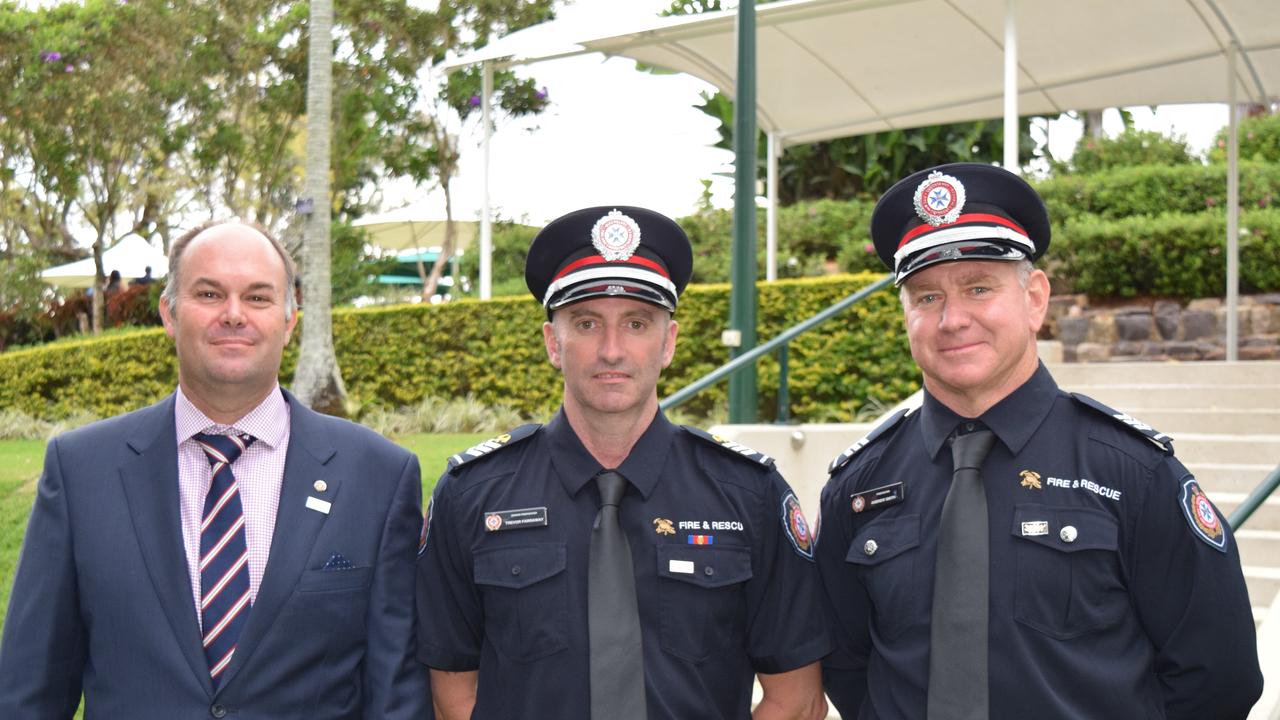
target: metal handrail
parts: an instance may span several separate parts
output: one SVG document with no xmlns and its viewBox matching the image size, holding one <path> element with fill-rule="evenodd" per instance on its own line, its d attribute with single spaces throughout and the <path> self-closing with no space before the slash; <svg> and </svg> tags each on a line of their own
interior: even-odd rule
<svg viewBox="0 0 1280 720">
<path fill-rule="evenodd" d="M 892 284 L 892 275 L 887 275 L 805 320 L 789 328 L 770 340 L 749 350 L 662 400 L 659 406 L 665 411 L 685 403 L 698 393 L 750 364 L 755 362 L 761 357 L 788 343 L 792 339 L 833 317 L 864 298 Z"/>
<path fill-rule="evenodd" d="M 1280 485 L 1280 465 L 1278 465 L 1249 495 L 1235 510 L 1228 519 L 1228 523 L 1233 530 L 1239 529 L 1246 521 Z"/>
</svg>

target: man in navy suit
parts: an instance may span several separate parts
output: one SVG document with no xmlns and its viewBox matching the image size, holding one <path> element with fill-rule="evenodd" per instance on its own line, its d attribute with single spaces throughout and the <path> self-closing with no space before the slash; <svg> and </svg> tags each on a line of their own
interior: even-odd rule
<svg viewBox="0 0 1280 720">
<path fill-rule="evenodd" d="M 83 694 L 86 718 L 272 718 L 430 718 L 430 702 L 424 673 L 415 664 L 414 565 L 421 521 L 420 476 L 416 457 L 364 428 L 312 412 L 279 387 L 277 379 L 283 349 L 297 321 L 294 263 L 279 242 L 259 229 L 234 222 L 200 227 L 175 242 L 160 311 L 179 358 L 179 388 L 156 405 L 68 433 L 51 441 L 15 579 L 0 649 L 0 718 L 71 718 Z"/>
</svg>

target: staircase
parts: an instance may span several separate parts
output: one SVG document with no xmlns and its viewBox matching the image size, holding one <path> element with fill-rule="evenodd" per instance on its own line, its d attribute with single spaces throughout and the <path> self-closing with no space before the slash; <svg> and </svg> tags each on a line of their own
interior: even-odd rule
<svg viewBox="0 0 1280 720">
<path fill-rule="evenodd" d="M 1280 462 L 1280 362 L 1237 362 L 1050 364 L 1050 369 L 1061 388 L 1088 395 L 1154 427 L 1174 439 L 1175 454 L 1192 473 L 1226 519 Z M 1258 632 L 1258 647 L 1266 682 L 1264 693 L 1248 720 L 1280 720 L 1280 575 L 1280 497 L 1279 493 L 1266 501 L 1235 534 Z M 771 425 L 722 425 L 712 431 L 774 456 L 781 473 L 794 488 L 808 516 L 814 516 L 827 462 L 876 425 L 872 423 L 783 426 Z M 920 404 L 917 396 L 903 404 Z"/>
</svg>

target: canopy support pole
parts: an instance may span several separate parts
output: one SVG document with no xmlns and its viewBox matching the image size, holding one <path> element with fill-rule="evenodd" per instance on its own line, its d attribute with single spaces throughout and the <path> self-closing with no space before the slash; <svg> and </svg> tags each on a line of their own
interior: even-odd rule
<svg viewBox="0 0 1280 720">
<path fill-rule="evenodd" d="M 1003 164 L 1005 169 L 1016 174 L 1020 174 L 1018 158 L 1019 153 L 1018 142 L 1018 71 L 1016 17 L 1016 0 L 1006 0 L 1004 45 L 1004 91 Z"/>
<path fill-rule="evenodd" d="M 1229 118 L 1227 178 L 1227 239 L 1225 360 L 1231 362 L 1238 361 L 1239 330 L 1238 319 L 1239 264 L 1238 259 L 1239 200 L 1238 139 L 1238 109 L 1236 99 L 1236 88 L 1237 84 L 1236 69 L 1238 46 L 1233 40 L 1228 49 L 1228 108 Z"/>
<path fill-rule="evenodd" d="M 767 194 L 766 235 L 767 250 L 766 255 L 766 281 L 772 282 L 777 280 L 777 230 L 778 198 L 778 162 L 780 154 L 779 142 L 776 131 L 770 131 L 767 135 Z"/>
<path fill-rule="evenodd" d="M 483 74 L 481 100 L 483 135 L 483 192 L 480 226 L 479 275 L 479 297 L 483 300 L 490 299 L 492 287 L 492 234 L 490 200 L 490 152 L 492 136 L 491 107 L 491 97 L 493 93 L 493 67 L 491 62 L 485 61 L 483 65 Z"/>
</svg>

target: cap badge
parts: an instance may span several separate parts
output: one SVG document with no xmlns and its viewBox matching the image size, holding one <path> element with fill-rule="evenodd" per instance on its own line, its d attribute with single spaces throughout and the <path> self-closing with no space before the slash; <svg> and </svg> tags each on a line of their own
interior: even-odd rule
<svg viewBox="0 0 1280 720">
<path fill-rule="evenodd" d="M 639 247 L 641 235 L 640 227 L 632 218 L 615 209 L 599 219 L 592 228 L 592 243 L 602 257 L 609 261 L 620 261 L 629 259 Z"/>
<path fill-rule="evenodd" d="M 914 195 L 914 206 L 917 213 L 924 221 L 935 227 L 955 222 L 959 217 L 966 200 L 965 189 L 962 183 L 955 178 L 934 170 L 918 185 Z"/>
</svg>

